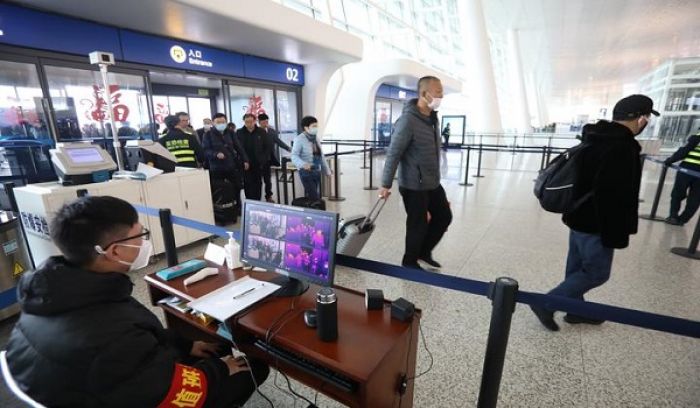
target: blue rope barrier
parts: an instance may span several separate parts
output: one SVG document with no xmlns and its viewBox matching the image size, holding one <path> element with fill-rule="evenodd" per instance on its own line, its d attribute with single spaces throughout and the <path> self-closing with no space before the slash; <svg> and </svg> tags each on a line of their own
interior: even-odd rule
<svg viewBox="0 0 700 408">
<path fill-rule="evenodd" d="M 240 240 L 240 230 L 228 230 L 225 228 L 181 217 L 172 214 L 171 220 L 174 224 L 204 232 L 208 234 L 218 236 L 224 238 L 229 238 L 228 232 L 233 232 L 235 240 Z M 131 205 L 139 212 L 150 216 L 159 217 L 159 210 L 136 204 Z"/>
<path fill-rule="evenodd" d="M 594 319 L 610 321 L 632 326 L 696 338 L 700 338 L 700 322 L 669 316 L 558 296 L 523 291 L 519 291 L 516 298 L 516 302 L 569 313 Z M 336 264 L 381 275 L 482 296 L 489 296 L 491 283 L 449 275 L 436 273 L 365 259 L 336 254 Z M 172 223 L 226 238 L 228 230 L 224 228 L 172 215 Z M 132 204 L 137 211 L 152 216 L 158 216 L 159 210 L 139 205 Z M 240 231 L 233 231 L 236 238 L 240 239 Z"/>
</svg>

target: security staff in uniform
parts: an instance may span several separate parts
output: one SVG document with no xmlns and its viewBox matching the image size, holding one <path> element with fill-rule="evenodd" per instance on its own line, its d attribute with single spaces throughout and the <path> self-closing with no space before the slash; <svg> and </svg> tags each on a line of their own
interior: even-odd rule
<svg viewBox="0 0 700 408">
<path fill-rule="evenodd" d="M 694 215 L 700 206 L 700 178 L 681 172 L 677 172 L 674 186 L 671 194 L 670 215 L 665 221 L 668 224 L 681 226 L 688 222 Z M 696 172 L 700 172 L 700 131 L 688 138 L 687 144 L 677 150 L 674 154 L 665 160 L 665 164 L 668 166 L 682 159 L 680 167 Z M 679 214 L 682 200 L 687 199 L 684 211 Z"/>
<path fill-rule="evenodd" d="M 50 228 L 52 239 L 63 255 L 49 258 L 34 271 L 23 274 L 16 287 L 22 312 L 6 347 L 9 370 L 21 389 L 39 403 L 53 407 L 181 407 L 204 408 L 242 406 L 268 375 L 270 368 L 255 359 L 239 360 L 228 354 L 224 345 L 189 340 L 163 327 L 155 314 L 131 296 L 136 276 L 130 273 L 146 266 L 152 253 L 150 234 L 139 222 L 139 215 L 127 201 L 108 196 L 87 196 L 65 205 L 56 213 Z"/>
<path fill-rule="evenodd" d="M 205 155 L 204 151 L 194 135 L 184 132 L 180 126 L 181 120 L 176 116 L 171 115 L 165 118 L 165 123 L 168 130 L 167 134 L 159 139 L 159 143 L 171 152 L 177 158 L 177 166 L 195 168 L 203 166 L 205 162 Z"/>
</svg>

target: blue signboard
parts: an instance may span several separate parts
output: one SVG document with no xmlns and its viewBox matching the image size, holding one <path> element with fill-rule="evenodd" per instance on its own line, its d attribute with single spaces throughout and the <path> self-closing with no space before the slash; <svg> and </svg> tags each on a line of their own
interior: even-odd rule
<svg viewBox="0 0 700 408">
<path fill-rule="evenodd" d="M 0 4 L 0 43 L 61 52 L 87 56 L 90 52 L 98 50 L 113 53 L 118 60 L 122 58 L 117 28 L 107 27 L 97 24 L 62 16 L 4 4 Z"/>
<path fill-rule="evenodd" d="M 304 85 L 304 73 L 303 66 L 296 64 L 275 61 L 263 58 L 245 55 L 244 59 L 245 77 L 249 78 L 299 85 Z"/>
<path fill-rule="evenodd" d="M 381 84 L 377 91 L 376 96 L 385 98 L 389 99 L 402 100 L 406 100 L 418 97 L 415 91 L 402 88 L 386 84 Z"/>
<path fill-rule="evenodd" d="M 176 69 L 193 70 L 235 76 L 244 76 L 243 55 L 236 53 L 198 45 L 192 43 L 148 35 L 126 30 L 120 30 L 121 40 L 124 60 L 154 65 L 171 67 Z"/>
</svg>

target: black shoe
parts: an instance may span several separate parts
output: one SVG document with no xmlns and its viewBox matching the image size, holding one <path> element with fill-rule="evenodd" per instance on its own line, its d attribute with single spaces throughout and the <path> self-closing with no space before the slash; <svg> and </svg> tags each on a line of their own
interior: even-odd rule
<svg viewBox="0 0 700 408">
<path fill-rule="evenodd" d="M 566 314 L 564 317 L 564 321 L 565 321 L 570 324 L 585 324 L 598 325 L 602 324 L 605 320 L 599 320 L 570 314 Z"/>
<path fill-rule="evenodd" d="M 672 217 L 665 218 L 665 223 L 671 225 L 679 226 L 683 226 L 684 224 L 679 218 L 670 216 Z"/>
<path fill-rule="evenodd" d="M 431 257 L 433 256 L 425 256 L 417 258 L 419 259 L 417 260 L 422 261 L 434 268 L 440 268 L 442 267 L 441 264 L 436 261 Z"/>
<path fill-rule="evenodd" d="M 559 331 L 559 327 L 557 323 L 553 319 L 554 313 L 538 307 L 534 306 L 529 306 L 538 319 L 548 330 L 553 331 Z"/>
<path fill-rule="evenodd" d="M 408 268 L 421 270 L 425 270 L 416 262 L 412 262 L 414 263 L 408 262 L 402 262 L 402 266 Z"/>
</svg>

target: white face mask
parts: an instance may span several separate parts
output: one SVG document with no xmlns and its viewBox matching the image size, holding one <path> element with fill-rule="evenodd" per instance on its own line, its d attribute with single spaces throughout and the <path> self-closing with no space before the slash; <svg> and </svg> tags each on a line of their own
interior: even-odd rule
<svg viewBox="0 0 700 408">
<path fill-rule="evenodd" d="M 122 264 L 129 266 L 129 271 L 133 271 L 141 269 L 147 266 L 153 251 L 153 247 L 150 240 L 143 240 L 142 244 L 141 246 L 126 244 L 114 244 L 118 245 L 135 248 L 139 248 L 139 251 L 135 259 L 130 263 L 123 261 L 116 261 Z"/>
<path fill-rule="evenodd" d="M 227 124 L 223 123 L 225 124 L 216 124 L 215 127 L 219 132 L 224 132 L 227 126 Z"/>
<path fill-rule="evenodd" d="M 203 128 L 206 130 L 208 130 L 213 126 L 210 124 L 204 124 Z"/>
<path fill-rule="evenodd" d="M 318 127 L 309 127 L 308 133 L 311 135 L 315 135 L 314 136 L 318 134 Z"/>
<path fill-rule="evenodd" d="M 436 110 L 440 107 L 442 99 L 442 98 L 433 97 L 431 102 L 428 103 L 428 105 L 432 110 Z"/>
</svg>

